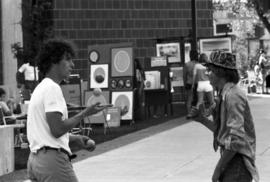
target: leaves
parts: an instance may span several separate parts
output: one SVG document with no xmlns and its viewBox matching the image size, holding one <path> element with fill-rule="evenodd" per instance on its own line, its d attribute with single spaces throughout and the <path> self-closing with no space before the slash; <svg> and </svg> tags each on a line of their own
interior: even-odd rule
<svg viewBox="0 0 270 182">
<path fill-rule="evenodd" d="M 23 46 L 18 42 L 11 45 L 12 49 L 12 52 L 19 62 L 25 62 L 29 60 L 34 60 L 41 44 L 45 40 L 51 38 L 54 34 L 52 26 L 52 0 L 35 0 L 35 4 L 31 4 L 31 1 L 22 1 L 22 5 L 21 7 L 23 12 L 23 16 L 21 22 L 24 37 L 24 41 Z"/>
</svg>

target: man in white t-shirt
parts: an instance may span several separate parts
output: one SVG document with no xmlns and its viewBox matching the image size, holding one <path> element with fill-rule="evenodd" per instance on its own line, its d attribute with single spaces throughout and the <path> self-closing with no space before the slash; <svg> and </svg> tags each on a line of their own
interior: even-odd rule
<svg viewBox="0 0 270 182">
<path fill-rule="evenodd" d="M 49 182 L 53 181 L 70 182 L 77 182 L 78 180 L 75 174 L 70 161 L 72 156 L 72 152 L 69 145 L 74 144 L 81 148 L 90 150 L 91 151 L 95 149 L 95 142 L 88 137 L 79 135 L 72 135 L 68 132 L 86 117 L 96 113 L 104 109 L 105 106 L 100 106 L 99 103 L 89 106 L 76 115 L 70 118 L 68 118 L 67 106 L 61 89 L 59 85 L 61 81 L 68 78 L 74 66 L 72 59 L 75 56 L 74 49 L 70 43 L 66 41 L 53 39 L 46 42 L 42 47 L 39 54 L 39 61 L 38 65 L 40 72 L 44 75 L 43 79 L 33 92 L 28 108 L 27 135 L 31 152 L 28 161 L 28 175 L 30 180 L 42 182 L 43 181 Z"/>
<path fill-rule="evenodd" d="M 38 75 L 38 68 L 33 66 L 33 64 L 30 60 L 29 62 L 24 64 L 19 68 L 18 72 L 22 73 L 24 74 L 24 78 L 25 82 L 24 80 L 25 89 L 27 89 L 31 90 L 31 92 L 33 91 L 36 85 L 38 78 L 39 80 Z"/>
</svg>

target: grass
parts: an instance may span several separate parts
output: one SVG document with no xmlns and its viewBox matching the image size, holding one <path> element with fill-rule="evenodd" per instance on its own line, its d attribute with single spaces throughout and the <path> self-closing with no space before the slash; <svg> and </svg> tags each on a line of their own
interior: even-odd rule
<svg viewBox="0 0 270 182">
<path fill-rule="evenodd" d="M 121 122 L 121 126 L 116 128 L 110 128 L 110 129 L 104 136 L 104 129 L 102 125 L 93 125 L 92 127 L 93 131 L 90 133 L 89 137 L 93 139 L 96 143 L 97 145 L 104 142 L 117 138 L 121 136 L 147 128 L 156 125 L 163 123 L 175 118 L 183 116 L 187 113 L 183 104 L 178 104 L 180 105 L 174 105 L 173 109 L 174 111 L 174 115 L 172 116 L 165 117 L 161 117 L 157 119 L 151 118 L 143 120 L 138 120 L 134 123 L 130 125 L 130 122 Z M 29 149 L 25 149 L 15 148 L 15 171 L 11 173 L 4 175 L 0 177 L 0 182 L 20 182 L 26 179 L 26 172 L 27 162 L 29 154 Z M 161 116 L 162 111 L 161 109 L 158 111 Z"/>
</svg>

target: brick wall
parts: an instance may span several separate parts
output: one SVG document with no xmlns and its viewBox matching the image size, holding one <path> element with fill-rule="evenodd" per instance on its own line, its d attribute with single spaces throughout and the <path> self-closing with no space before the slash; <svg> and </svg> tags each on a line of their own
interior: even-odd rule
<svg viewBox="0 0 270 182">
<path fill-rule="evenodd" d="M 79 73 L 85 80 L 87 77 L 87 45 L 124 42 L 133 42 L 135 47 L 134 52 L 135 57 L 142 58 L 156 55 L 155 48 L 156 38 L 175 37 L 185 37 L 189 35 L 191 30 L 191 0 L 54 0 L 53 7 L 54 27 L 56 36 L 60 36 L 74 41 L 78 48 L 78 54 L 75 63 L 75 69 L 74 73 Z M 212 0 L 196 0 L 197 10 L 197 25 L 198 37 L 212 36 Z"/>
</svg>

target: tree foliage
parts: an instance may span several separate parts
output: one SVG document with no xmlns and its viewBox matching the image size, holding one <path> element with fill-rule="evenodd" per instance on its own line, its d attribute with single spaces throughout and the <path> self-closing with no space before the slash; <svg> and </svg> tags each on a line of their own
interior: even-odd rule
<svg viewBox="0 0 270 182">
<path fill-rule="evenodd" d="M 25 62 L 32 61 L 34 60 L 41 44 L 45 40 L 53 36 L 52 19 L 52 0 L 34 0 L 30 1 L 22 1 L 21 7 L 22 9 L 22 18 L 21 23 L 23 34 L 23 46 L 19 41 L 11 45 L 12 51 L 14 55 L 18 61 L 18 66 Z"/>
<path fill-rule="evenodd" d="M 238 63 L 240 66 L 240 70 L 243 74 L 252 64 L 254 64 L 248 54 L 248 44 L 247 39 L 255 36 L 255 26 L 263 26 L 267 28 L 269 26 L 270 31 L 269 17 L 267 13 L 263 12 L 260 2 L 257 0 L 229 0 L 225 1 L 217 0 L 213 2 L 214 12 L 223 11 L 227 12 L 228 18 L 232 24 L 233 31 L 235 34 L 235 38 L 233 42 L 233 49 L 235 52 L 237 57 Z"/>
</svg>

